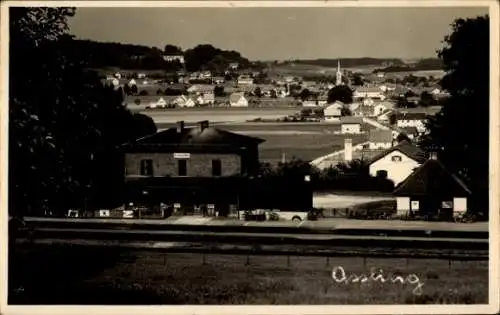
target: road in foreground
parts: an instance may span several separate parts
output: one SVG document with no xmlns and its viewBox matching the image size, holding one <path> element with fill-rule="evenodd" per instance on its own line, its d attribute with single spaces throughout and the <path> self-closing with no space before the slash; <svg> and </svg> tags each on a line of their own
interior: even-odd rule
<svg viewBox="0 0 500 315">
<path fill-rule="evenodd" d="M 323 219 L 315 221 L 304 221 L 298 224 L 291 221 L 265 221 L 261 222 L 237 220 L 220 220 L 196 216 L 181 216 L 179 217 L 171 217 L 165 220 L 151 219 L 114 219 L 100 218 L 78 219 L 74 218 L 68 219 L 64 218 L 28 217 L 24 218 L 28 222 L 66 222 L 95 223 L 137 224 L 156 225 L 170 225 L 174 224 L 189 225 L 252 227 L 298 227 L 312 229 L 371 229 L 400 230 L 404 229 L 409 230 L 413 229 L 424 230 L 486 232 L 490 231 L 488 222 L 479 222 L 463 224 L 459 223 L 449 222 L 410 221 L 390 220 L 359 220 L 338 218 L 328 219 Z"/>
</svg>

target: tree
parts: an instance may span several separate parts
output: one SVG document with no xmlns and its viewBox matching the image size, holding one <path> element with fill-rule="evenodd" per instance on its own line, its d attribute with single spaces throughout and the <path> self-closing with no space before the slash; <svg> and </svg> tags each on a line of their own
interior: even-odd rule
<svg viewBox="0 0 500 315">
<path fill-rule="evenodd" d="M 127 95 L 131 95 L 131 89 L 129 85 L 127 84 L 125 84 L 123 89 L 125 94 Z"/>
<path fill-rule="evenodd" d="M 411 143 L 412 142 L 410 138 L 406 135 L 408 134 L 403 133 L 399 133 L 396 139 L 398 143 L 405 141 L 407 141 Z"/>
<path fill-rule="evenodd" d="M 57 214 L 65 213 L 68 208 L 105 207 L 120 204 L 123 167 L 120 163 L 122 156 L 117 148 L 123 143 L 136 138 L 136 127 L 131 114 L 124 105 L 122 89 L 102 84 L 96 72 L 85 70 L 88 64 L 78 51 L 72 49 L 74 39 L 66 33 L 68 29 L 67 21 L 76 11 L 71 8 L 19 8 L 10 8 L 10 73 L 24 73 L 10 76 L 9 95 L 9 214 L 15 216 L 38 215 L 50 212 Z"/>
<path fill-rule="evenodd" d="M 344 105 L 341 109 L 341 116 L 351 116 L 352 114 L 352 113 L 349 107 L 345 106 Z"/>
<path fill-rule="evenodd" d="M 328 103 L 332 103 L 336 101 L 340 101 L 344 103 L 344 104 L 348 104 L 352 103 L 353 99 L 352 94 L 353 96 L 353 92 L 348 86 L 344 85 L 339 85 L 341 86 L 336 86 L 331 89 L 328 93 Z"/>
<path fill-rule="evenodd" d="M 130 88 L 130 92 L 133 96 L 134 95 L 138 93 L 138 89 L 136 85 L 135 84 L 131 86 Z"/>
<path fill-rule="evenodd" d="M 357 74 L 354 74 L 353 79 L 353 83 L 351 83 L 355 86 L 361 86 L 365 83 L 364 82 L 360 74 L 359 73 L 355 73 Z"/>
<path fill-rule="evenodd" d="M 433 105 L 435 102 L 434 98 L 429 92 L 425 91 L 423 91 L 420 97 L 420 101 L 419 104 L 424 107 Z"/>
<path fill-rule="evenodd" d="M 409 107 L 409 103 L 407 99 L 405 98 L 407 97 L 398 97 L 396 102 L 396 106 L 399 108 L 405 108 Z"/>
<path fill-rule="evenodd" d="M 308 89 L 304 89 L 300 92 L 299 96 L 302 101 L 307 100 L 312 94 Z"/>
<path fill-rule="evenodd" d="M 489 16 L 481 16 L 476 18 L 456 19 L 452 25 L 452 33 L 444 38 L 444 47 L 437 52 L 447 73 L 440 82 L 442 89 L 447 90 L 450 94 L 440 112 L 429 120 L 428 124 L 429 134 L 422 137 L 421 145 L 428 150 L 439 150 L 439 157 L 449 170 L 457 174 L 465 181 L 472 193 L 469 205 L 470 210 L 474 212 L 481 212 L 487 215 L 488 211 L 489 146 Z M 474 122 L 474 128 L 464 128 L 472 122 Z"/>
<path fill-rule="evenodd" d="M 397 122 L 397 117 L 395 113 L 393 111 L 389 116 L 389 122 L 391 126 L 392 124 L 392 126 L 396 124 Z"/>
<path fill-rule="evenodd" d="M 411 90 L 407 91 L 404 95 L 405 95 L 405 98 L 413 97 L 418 96 Z"/>
<path fill-rule="evenodd" d="M 218 97 L 222 97 L 225 96 L 224 87 L 222 86 L 216 86 L 214 89 L 214 96 Z"/>
<path fill-rule="evenodd" d="M 181 48 L 174 45 L 168 44 L 166 45 L 165 46 L 163 52 L 166 55 L 182 55 L 183 53 Z"/>
<path fill-rule="evenodd" d="M 260 87 L 258 85 L 254 90 L 254 95 L 260 98 L 262 96 L 262 92 Z"/>
<path fill-rule="evenodd" d="M 275 89 L 272 89 L 270 92 L 271 98 L 277 98 L 277 93 Z"/>
</svg>

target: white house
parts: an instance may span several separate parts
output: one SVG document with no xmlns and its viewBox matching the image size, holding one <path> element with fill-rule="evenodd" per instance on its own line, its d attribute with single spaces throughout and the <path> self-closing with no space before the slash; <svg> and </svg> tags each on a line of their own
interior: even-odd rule
<svg viewBox="0 0 500 315">
<path fill-rule="evenodd" d="M 441 94 L 441 90 L 437 88 L 434 89 L 429 93 L 433 95 L 437 95 Z"/>
<path fill-rule="evenodd" d="M 390 130 L 371 129 L 369 135 L 369 149 L 371 150 L 388 149 L 392 147 L 393 137 L 392 139 L 392 134 L 391 130 Z"/>
<path fill-rule="evenodd" d="M 364 98 L 362 104 L 365 106 L 373 106 L 375 105 L 375 101 L 371 98 Z"/>
<path fill-rule="evenodd" d="M 353 93 L 353 98 L 357 99 L 364 98 L 371 98 L 383 100 L 386 98 L 382 91 L 377 87 L 358 87 Z"/>
<path fill-rule="evenodd" d="M 151 102 L 149 106 L 151 107 L 149 108 L 165 108 L 167 104 L 167 102 L 161 97 L 155 102 Z"/>
<path fill-rule="evenodd" d="M 397 127 L 401 128 L 408 127 L 415 127 L 420 132 L 425 132 L 426 129 L 425 124 L 427 118 L 425 113 L 415 113 L 401 112 L 396 115 L 396 123 Z"/>
<path fill-rule="evenodd" d="M 213 80 L 214 83 L 217 84 L 221 84 L 225 83 L 225 78 L 223 77 L 214 77 Z"/>
<path fill-rule="evenodd" d="M 189 93 L 201 94 L 208 93 L 213 93 L 214 89 L 214 87 L 213 85 L 205 84 L 196 84 L 191 86 L 187 89 L 188 94 Z"/>
<path fill-rule="evenodd" d="M 384 85 L 380 85 L 379 88 L 382 92 L 385 92 L 394 91 L 396 87 L 394 84 L 382 84 Z"/>
<path fill-rule="evenodd" d="M 229 65 L 229 69 L 233 70 L 237 70 L 239 68 L 239 64 L 237 63 L 230 63 Z"/>
<path fill-rule="evenodd" d="M 146 78 L 146 74 L 142 73 L 138 73 L 137 75 L 137 79 L 145 79 Z"/>
<path fill-rule="evenodd" d="M 337 101 L 336 102 L 328 106 L 324 109 L 324 113 L 325 121 L 329 122 L 334 121 L 340 121 L 341 115 L 342 117 L 341 111 L 344 105 L 341 101 Z"/>
<path fill-rule="evenodd" d="M 128 83 L 129 87 L 130 86 L 136 85 L 136 81 L 133 79 L 131 79 Z"/>
<path fill-rule="evenodd" d="M 254 83 L 254 79 L 251 77 L 247 75 L 240 75 L 237 80 L 237 84 L 240 85 L 253 85 Z"/>
<path fill-rule="evenodd" d="M 371 176 L 377 176 L 378 172 L 384 172 L 387 174 L 387 178 L 393 181 L 396 186 L 412 174 L 414 170 L 426 160 L 426 153 L 419 148 L 406 141 L 404 141 L 399 144 L 387 150 L 376 156 L 370 161 L 369 168 L 369 172 Z"/>
<path fill-rule="evenodd" d="M 245 97 L 243 93 L 239 92 L 237 93 L 233 93 L 231 94 L 229 100 L 231 108 L 232 107 L 248 107 L 248 101 Z"/>
<path fill-rule="evenodd" d="M 341 133 L 344 134 L 357 134 L 361 133 L 361 130 L 362 118 L 358 117 L 348 116 L 344 116 L 340 118 L 341 122 Z"/>
<path fill-rule="evenodd" d="M 214 93 L 212 93 L 208 92 L 210 93 L 205 93 L 201 95 L 198 96 L 197 101 L 198 104 L 203 105 L 214 104 L 215 100 L 215 98 Z"/>
<path fill-rule="evenodd" d="M 120 79 L 121 79 L 121 74 L 118 72 L 117 71 L 114 75 L 115 78 Z"/>
<path fill-rule="evenodd" d="M 184 56 L 180 55 L 163 55 L 164 62 L 165 61 L 170 62 L 177 61 L 181 63 L 182 64 L 186 63 L 185 62 Z"/>
<path fill-rule="evenodd" d="M 187 98 L 187 99 L 182 106 L 183 107 L 193 107 L 197 104 L 195 102 L 192 98 Z"/>
<path fill-rule="evenodd" d="M 183 107 L 193 107 L 195 106 L 195 102 L 193 99 L 189 98 L 184 95 L 180 95 L 182 96 L 178 96 L 173 102 L 176 106 Z"/>
<path fill-rule="evenodd" d="M 319 107 L 319 102 L 316 100 L 305 100 L 302 102 L 302 106 L 305 107 Z"/>
<path fill-rule="evenodd" d="M 200 73 L 199 78 L 202 79 L 208 79 L 212 78 L 212 73 L 209 71 L 204 71 Z"/>
</svg>

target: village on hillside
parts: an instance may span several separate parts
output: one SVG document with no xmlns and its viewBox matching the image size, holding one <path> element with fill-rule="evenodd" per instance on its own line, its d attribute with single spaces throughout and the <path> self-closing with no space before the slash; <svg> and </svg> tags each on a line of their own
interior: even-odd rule
<svg viewBox="0 0 500 315">
<path fill-rule="evenodd" d="M 302 313 L 301 305 L 409 304 L 414 312 L 417 304 L 476 304 L 474 311 L 493 314 L 483 307 L 494 298 L 491 274 L 493 237 L 490 233 L 498 215 L 490 184 L 499 180 L 492 168 L 491 145 L 498 137 L 497 118 L 490 114 L 491 88 L 497 70 L 490 65 L 490 28 L 498 24 L 497 18 L 490 21 L 488 7 L 409 5 L 374 8 L 375 4 L 270 4 L 239 8 L 239 2 L 181 5 L 175 2 L 102 7 L 35 7 L 7 1 L 1 5 L 6 11 L 9 48 L 0 52 L 9 65 L 1 76 L 8 85 L 8 120 L 2 133 L 8 141 L 8 170 L 0 194 L 8 212 L 4 277 L 7 281 L 7 312 L 20 313 L 19 305 L 72 305 L 68 310 L 87 305 L 134 305 L 133 312 L 152 312 L 151 305 L 167 305 L 173 313 L 200 314 L 212 309 L 199 305 L 295 305 L 286 311 Z M 446 305 L 442 314 L 455 310 Z M 263 307 L 250 312 L 266 313 Z M 325 314 L 340 310 L 325 308 Z"/>
<path fill-rule="evenodd" d="M 403 76 L 396 72 L 383 73 L 382 69 L 358 72 L 342 68 L 342 60 L 337 60 L 334 76 L 291 75 L 284 70 L 276 71 L 276 65 L 268 65 L 257 71 L 250 71 L 237 63 L 229 63 L 223 72 L 199 71 L 187 72 L 183 55 L 162 55 L 165 62 L 174 62 L 181 70 L 172 72 L 162 79 L 149 78 L 145 73 L 123 72 L 107 73 L 106 82 L 123 93 L 126 106 L 152 116 L 173 113 L 183 110 L 188 118 L 190 107 L 206 113 L 205 118 L 210 119 L 210 113 L 218 108 L 237 109 L 249 113 L 255 110 L 292 109 L 294 113 L 276 118 L 258 117 L 224 125 L 204 120 L 199 123 L 182 121 L 165 125 L 153 139 L 158 138 L 152 149 L 138 139 L 139 150 L 135 144 L 126 146 L 133 151 L 125 153 L 126 169 L 127 199 L 122 210 L 102 211 L 102 216 L 117 216 L 133 217 L 146 215 L 133 210 L 140 209 L 150 213 L 154 208 L 163 218 L 179 213 L 188 213 L 251 219 L 253 213 L 264 213 L 267 219 L 275 217 L 275 211 L 280 211 L 281 218 L 299 221 L 320 217 L 339 208 L 347 208 L 334 197 L 331 203 L 317 202 L 329 187 L 346 192 L 352 190 L 385 193 L 386 198 L 370 206 L 370 212 L 346 211 L 344 216 L 387 217 L 410 219 L 463 220 L 467 207 L 468 188 L 456 177 L 439 176 L 438 181 L 456 181 L 452 194 L 436 191 L 428 199 L 443 198 L 426 212 L 421 210 L 419 203 L 427 204 L 428 200 L 419 196 L 417 190 L 405 190 L 404 195 L 399 188 L 403 183 L 415 181 L 415 177 L 433 163 L 443 168 L 443 174 L 447 174 L 446 168 L 419 146 L 420 138 L 426 134 L 428 118 L 438 113 L 450 94 L 440 88 L 440 71 L 430 72 L 439 77 L 408 71 Z M 302 161 L 309 164 L 316 173 L 327 173 L 334 169 L 340 174 L 334 178 L 318 180 L 313 174 L 313 182 L 305 186 L 292 181 L 280 183 L 282 192 L 268 193 L 267 201 L 255 206 L 245 205 L 245 200 L 264 198 L 248 194 L 247 184 L 225 184 L 220 187 L 211 182 L 197 193 L 187 179 L 181 178 L 154 183 L 149 179 L 138 179 L 137 176 L 184 176 L 196 178 L 210 176 L 222 177 L 237 174 L 260 174 L 259 166 L 247 171 L 242 168 L 250 161 L 255 165 L 270 162 L 281 166 Z M 250 158 L 240 152 L 242 164 L 237 168 L 227 157 L 231 150 L 214 160 L 211 145 L 232 147 L 240 145 L 245 141 L 255 141 L 262 144 L 252 150 L 261 153 Z M 300 141 L 285 137 L 287 131 L 297 139 L 309 139 L 299 131 L 322 134 L 316 140 L 316 145 L 335 143 L 320 150 L 300 151 Z M 174 154 L 170 163 L 144 160 L 146 152 L 170 152 Z M 346 177 L 353 176 L 359 180 L 373 179 L 366 187 L 338 184 Z M 183 185 L 185 192 L 178 195 L 171 190 L 177 180 Z M 300 187 L 295 195 L 297 199 L 285 197 L 284 191 L 291 191 L 294 185 Z M 361 164 L 358 170 L 340 170 L 339 166 L 354 164 Z M 207 162 L 213 173 L 199 173 L 198 168 Z M 296 146 L 297 150 L 280 149 L 279 141 L 283 146 Z M 179 138 L 160 136 L 176 132 Z M 285 68 L 292 69 L 297 65 L 287 62 Z M 231 186 L 246 187 L 239 190 L 227 189 Z M 398 197 L 390 196 L 391 191 L 399 191 Z M 229 132 L 237 132 L 225 142 Z M 225 198 L 214 197 L 223 191 Z M 172 146 L 176 149 L 160 149 L 164 146 Z M 178 163 L 173 170 L 171 163 Z M 155 189 L 156 184 L 164 188 Z"/>
</svg>

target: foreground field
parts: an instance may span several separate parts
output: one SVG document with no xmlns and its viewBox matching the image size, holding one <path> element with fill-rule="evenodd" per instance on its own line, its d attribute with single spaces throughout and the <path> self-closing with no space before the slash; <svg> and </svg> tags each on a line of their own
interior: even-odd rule
<svg viewBox="0 0 500 315">
<path fill-rule="evenodd" d="M 18 260 L 10 264 L 11 268 L 9 303 L 34 304 L 256 304 L 421 304 L 429 303 L 460 304 L 487 303 L 488 290 L 488 262 L 452 262 L 436 260 L 338 258 L 270 256 L 253 256 L 156 253 L 152 252 L 111 249 L 58 249 L 54 246 L 50 247 L 41 246 L 18 251 Z M 398 274 L 404 277 L 414 274 L 413 279 L 423 284 L 421 295 L 413 294 L 418 284 L 384 283 L 371 281 L 366 283 L 336 283 L 332 277 L 332 269 L 337 266 L 342 266 L 347 274 L 370 274 L 371 268 L 383 269 L 383 275 Z M 26 274 L 27 263 L 31 272 Z"/>
</svg>

